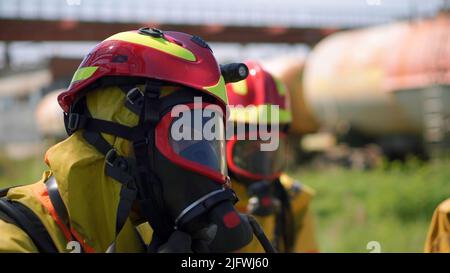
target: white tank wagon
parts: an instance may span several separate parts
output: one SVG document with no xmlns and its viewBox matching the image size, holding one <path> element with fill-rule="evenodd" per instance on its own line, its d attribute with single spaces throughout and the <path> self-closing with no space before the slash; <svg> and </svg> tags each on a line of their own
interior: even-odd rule
<svg viewBox="0 0 450 273">
<path fill-rule="evenodd" d="M 64 125 L 63 111 L 59 105 L 57 101 L 57 96 L 64 90 L 60 89 L 51 92 L 44 96 L 38 104 L 36 108 L 35 114 L 36 126 L 40 135 L 45 139 L 55 141 L 65 138 L 67 135 Z"/>
<path fill-rule="evenodd" d="M 314 48 L 306 61 L 303 73 L 303 96 L 312 115 L 322 126 L 338 132 L 342 127 L 353 128 L 366 135 L 377 139 L 395 136 L 407 136 L 423 138 L 429 143 L 444 143 L 449 134 L 450 106 L 450 14 L 441 14 L 435 18 L 413 22 L 403 22 L 357 30 L 341 32 L 327 37 Z"/>
<path fill-rule="evenodd" d="M 357 132 L 357 136 L 389 146 L 395 150 L 421 149 L 422 142 L 448 145 L 450 122 L 450 15 L 442 13 L 435 18 L 411 22 L 402 22 L 363 29 L 346 31 L 330 35 L 314 47 L 308 56 L 290 56 L 262 62 L 267 69 L 285 82 L 290 91 L 292 100 L 293 116 L 292 132 L 298 135 L 303 135 L 320 131 L 328 131 L 341 134 Z"/>
</svg>

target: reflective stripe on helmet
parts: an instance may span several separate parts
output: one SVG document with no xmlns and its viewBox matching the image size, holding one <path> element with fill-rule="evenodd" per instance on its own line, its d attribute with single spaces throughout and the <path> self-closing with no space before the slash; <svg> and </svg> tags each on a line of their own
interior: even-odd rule
<svg viewBox="0 0 450 273">
<path fill-rule="evenodd" d="M 88 67 L 82 67 L 77 70 L 74 75 L 71 81 L 71 83 L 73 83 L 79 81 L 84 80 L 91 77 L 95 72 L 98 68 L 98 66 L 90 66 Z"/>
<path fill-rule="evenodd" d="M 276 86 L 277 86 L 277 90 L 280 96 L 285 96 L 286 94 L 286 87 L 284 83 L 280 80 L 276 78 L 274 78 Z"/>
<path fill-rule="evenodd" d="M 163 38 L 158 38 L 140 34 L 136 32 L 130 31 L 128 32 L 122 32 L 114 35 L 106 39 L 105 41 L 110 40 L 118 40 L 137 44 L 145 46 L 150 47 L 163 52 L 186 60 L 192 61 L 196 61 L 196 57 L 192 52 L 185 48 L 173 42 L 171 42 Z"/>
<path fill-rule="evenodd" d="M 245 107 L 232 107 L 230 113 L 230 120 L 235 122 L 250 123 L 262 123 L 266 122 L 270 124 L 283 123 L 290 123 L 292 119 L 291 112 L 285 109 L 277 108 L 272 108 L 272 105 L 260 105 L 256 106 L 252 105 Z M 275 116 L 278 112 L 278 118 Z"/>
<path fill-rule="evenodd" d="M 228 104 L 228 100 L 225 82 L 223 76 L 220 76 L 220 78 L 217 84 L 213 86 L 208 87 L 204 87 L 204 89 L 220 99 L 226 104 Z"/>
<path fill-rule="evenodd" d="M 246 95 L 248 91 L 247 84 L 246 80 L 243 80 L 238 82 L 232 83 L 231 82 L 232 89 L 234 93 L 241 95 Z"/>
</svg>

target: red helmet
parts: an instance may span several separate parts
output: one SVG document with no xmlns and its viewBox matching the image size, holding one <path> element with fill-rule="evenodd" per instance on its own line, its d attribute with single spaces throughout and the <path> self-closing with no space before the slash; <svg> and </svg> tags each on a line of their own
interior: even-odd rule
<svg viewBox="0 0 450 273">
<path fill-rule="evenodd" d="M 249 70 L 249 76 L 244 80 L 226 85 L 229 105 L 241 105 L 245 107 L 252 105 L 256 107 L 243 109 L 237 108 L 232 108 L 230 114 L 231 114 L 230 119 L 236 122 L 251 122 L 251 118 L 255 114 L 268 111 L 267 106 L 274 105 L 279 106 L 279 121 L 271 120 L 268 123 L 276 122 L 282 124 L 289 124 L 292 119 L 290 109 L 289 99 L 287 90 L 284 84 L 269 73 L 258 63 L 254 61 L 246 61 L 245 63 Z M 257 113 L 252 113 L 248 111 L 257 111 Z"/>
<path fill-rule="evenodd" d="M 208 45 L 201 38 L 184 33 L 169 31 L 162 32 L 156 29 L 142 28 L 139 30 L 123 32 L 113 35 L 97 45 L 85 58 L 74 75 L 68 90 L 58 95 L 58 101 L 64 111 L 68 112 L 70 107 L 81 91 L 101 78 L 108 76 L 143 77 L 175 83 L 194 88 L 214 96 L 223 108 L 227 104 L 227 98 L 224 86 L 225 84 L 218 65 Z"/>
<path fill-rule="evenodd" d="M 264 121 L 258 118 L 261 114 L 268 119 L 264 122 L 271 125 L 278 124 L 282 129 L 291 123 L 291 113 L 289 107 L 289 102 L 288 93 L 283 83 L 274 77 L 255 61 L 246 61 L 245 63 L 249 70 L 249 76 L 244 80 L 234 83 L 227 84 L 227 91 L 230 109 L 230 119 L 236 123 L 240 123 L 258 125 Z M 260 135 L 264 132 L 250 131 L 244 136 L 239 136 L 235 134 L 227 143 L 227 164 L 232 173 L 251 180 L 273 179 L 279 177 L 284 166 L 283 162 L 284 154 L 284 134 L 281 130 L 277 136 L 279 139 L 279 148 L 273 151 L 261 151 L 260 146 L 266 141 L 260 140 L 249 140 L 255 135 Z M 271 114 L 271 106 L 275 105 L 279 107 L 277 120 Z"/>
</svg>

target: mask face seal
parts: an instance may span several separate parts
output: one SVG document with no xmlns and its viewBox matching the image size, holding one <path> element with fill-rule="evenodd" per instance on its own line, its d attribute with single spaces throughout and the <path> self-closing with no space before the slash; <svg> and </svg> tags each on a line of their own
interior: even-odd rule
<svg viewBox="0 0 450 273">
<path fill-rule="evenodd" d="M 174 228 L 193 234 L 212 225 L 216 226 L 216 235 L 208 244 L 207 249 L 211 252 L 229 252 L 244 247 L 253 239 L 253 231 L 246 217 L 240 214 L 235 210 L 234 205 L 238 200 L 234 192 L 230 189 L 226 163 L 225 150 L 226 146 L 225 141 L 224 119 L 220 110 L 215 110 L 212 104 L 202 104 L 188 104 L 167 113 L 162 117 L 155 130 L 155 143 L 160 157 L 157 161 L 160 165 L 157 171 L 163 185 L 165 202 L 170 204 L 171 215 L 174 220 Z M 212 132 L 207 131 L 208 127 Z"/>
</svg>

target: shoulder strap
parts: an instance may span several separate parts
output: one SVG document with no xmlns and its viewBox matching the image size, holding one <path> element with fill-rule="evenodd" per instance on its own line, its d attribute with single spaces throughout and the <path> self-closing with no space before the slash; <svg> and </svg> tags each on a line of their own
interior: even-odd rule
<svg viewBox="0 0 450 273">
<path fill-rule="evenodd" d="M 289 195 L 279 178 L 274 182 L 275 196 L 280 200 L 281 206 L 280 211 L 276 214 L 275 235 L 274 237 L 277 238 L 282 237 L 283 242 L 284 252 L 292 252 L 295 241 L 295 233 L 293 229 L 294 224 L 293 220 L 292 209 Z"/>
<path fill-rule="evenodd" d="M 58 188 L 55 177 L 52 175 L 45 183 L 50 200 L 54 208 L 57 215 L 64 225 L 69 226 L 69 219 L 67 209 L 59 193 Z"/>
<path fill-rule="evenodd" d="M 0 217 L 6 221 L 17 226 L 23 230 L 31 239 L 37 248 L 39 252 L 48 253 L 57 253 L 58 251 L 54 243 L 45 227 L 40 220 L 34 213 L 32 210 L 18 202 L 17 202 L 3 198 L 0 198 Z M 6 217 L 2 217 L 2 215 L 6 215 Z"/>
<path fill-rule="evenodd" d="M 3 197 L 5 197 L 7 194 L 10 188 L 3 188 L 5 189 L 0 189 L 0 198 Z"/>
</svg>

